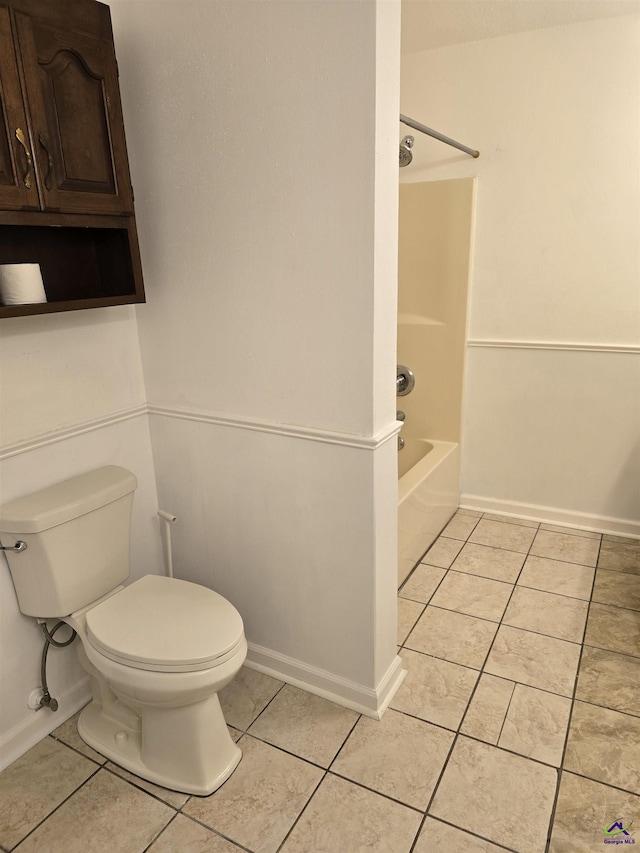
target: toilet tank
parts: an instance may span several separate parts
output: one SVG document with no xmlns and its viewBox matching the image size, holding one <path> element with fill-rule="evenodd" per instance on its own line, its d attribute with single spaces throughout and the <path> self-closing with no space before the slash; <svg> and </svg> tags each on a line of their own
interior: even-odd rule
<svg viewBox="0 0 640 853">
<path fill-rule="evenodd" d="M 109 466 L 88 472 L 0 506 L 0 543 L 7 548 L 22 540 L 28 545 L 20 554 L 5 550 L 21 612 L 26 615 L 40 617 L 64 617 L 96 600 L 118 586 L 128 577 L 131 517 L 136 478 L 130 471 L 117 466 Z"/>
</svg>

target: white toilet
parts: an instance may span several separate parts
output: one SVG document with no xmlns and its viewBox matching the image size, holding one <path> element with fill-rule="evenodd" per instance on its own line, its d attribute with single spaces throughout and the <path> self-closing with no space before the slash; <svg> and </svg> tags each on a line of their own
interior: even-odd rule
<svg viewBox="0 0 640 853">
<path fill-rule="evenodd" d="M 231 775 L 242 755 L 229 734 L 216 693 L 235 677 L 245 658 L 247 649 L 242 620 L 236 609 L 220 595 L 203 586 L 164 576 L 148 575 L 126 587 L 122 585 L 128 576 L 131 513 L 137 480 L 130 471 L 109 465 L 0 506 L 0 544 L 10 548 L 19 540 L 27 544 L 22 551 L 6 551 L 21 612 L 29 617 L 62 619 L 76 630 L 82 643 L 77 645 L 79 660 L 90 677 L 93 700 L 81 713 L 77 729 L 83 740 L 106 757 L 139 776 L 160 785 L 190 794 L 209 795 Z"/>
</svg>

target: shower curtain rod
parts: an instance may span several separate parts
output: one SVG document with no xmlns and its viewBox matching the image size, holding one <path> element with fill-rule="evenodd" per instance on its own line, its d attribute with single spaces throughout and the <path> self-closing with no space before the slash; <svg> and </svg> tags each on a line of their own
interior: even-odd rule
<svg viewBox="0 0 640 853">
<path fill-rule="evenodd" d="M 456 148 L 470 155 L 475 158 L 479 157 L 480 152 L 470 148 L 404 115 L 400 114 L 400 122 L 412 128 L 428 135 L 438 140 Z"/>
</svg>

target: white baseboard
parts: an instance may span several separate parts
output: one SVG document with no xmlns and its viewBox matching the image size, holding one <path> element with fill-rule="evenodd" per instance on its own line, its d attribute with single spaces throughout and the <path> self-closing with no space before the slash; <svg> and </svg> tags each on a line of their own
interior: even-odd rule
<svg viewBox="0 0 640 853">
<path fill-rule="evenodd" d="M 526 504 L 513 501 L 504 501 L 481 496 L 464 494 L 461 497 L 461 508 L 501 514 L 507 516 L 601 533 L 623 536 L 640 539 L 640 521 L 621 519 L 584 513 L 567 511 L 559 508 Z"/>
<path fill-rule="evenodd" d="M 397 655 L 375 690 L 291 658 L 255 644 L 249 643 L 246 666 L 370 717 L 380 719 L 406 676 L 406 671 L 402 669 L 402 661 Z"/>
<path fill-rule="evenodd" d="M 46 708 L 36 711 L 29 711 L 29 715 L 4 734 L 0 740 L 0 771 L 3 770 L 68 719 L 91 700 L 90 684 L 88 678 L 84 678 L 61 695 L 56 695 L 59 705 L 58 710 L 53 712 Z"/>
</svg>

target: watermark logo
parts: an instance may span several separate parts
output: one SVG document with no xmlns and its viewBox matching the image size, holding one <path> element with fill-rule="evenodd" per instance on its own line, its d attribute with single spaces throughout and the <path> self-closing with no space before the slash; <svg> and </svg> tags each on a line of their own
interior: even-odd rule
<svg viewBox="0 0 640 853">
<path fill-rule="evenodd" d="M 603 831 L 605 836 L 604 841 L 605 844 L 636 844 L 634 836 L 635 832 L 630 830 L 634 821 L 627 821 L 622 818 L 619 818 L 606 826 Z"/>
</svg>

